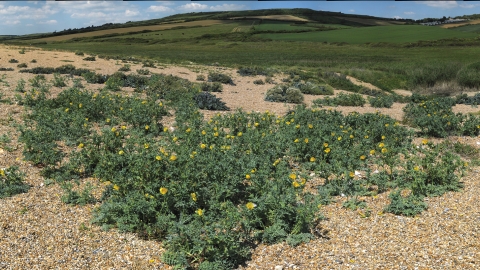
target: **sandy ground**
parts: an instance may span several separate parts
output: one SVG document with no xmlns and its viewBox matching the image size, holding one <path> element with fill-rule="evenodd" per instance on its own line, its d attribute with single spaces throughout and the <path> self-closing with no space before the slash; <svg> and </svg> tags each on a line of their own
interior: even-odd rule
<svg viewBox="0 0 480 270">
<path fill-rule="evenodd" d="M 375 198 L 365 198 L 372 210 L 370 218 L 360 218 L 359 213 L 341 208 L 342 203 L 346 198 L 337 198 L 337 202 L 327 206 L 322 210 L 327 218 L 321 225 L 326 236 L 294 248 L 285 244 L 261 245 L 254 250 L 252 259 L 239 269 L 456 269 L 480 269 L 480 168 L 475 166 L 463 180 L 465 187 L 461 192 L 450 192 L 441 197 L 428 199 L 429 209 L 414 219 L 381 213 L 382 207 L 387 204 L 387 194 L 382 194 Z M 0 168 L 17 165 L 26 173 L 26 182 L 32 186 L 29 192 L 0 200 L 0 269 L 169 269 L 160 259 L 162 248 L 159 242 L 142 240 L 133 234 L 120 233 L 116 230 L 102 231 L 100 227 L 90 224 L 91 212 L 97 205 L 70 207 L 59 201 L 63 190 L 56 184 L 46 185 L 38 169 L 22 159 L 22 145 L 16 141 L 19 134 L 13 124 L 23 122 L 24 108 L 15 104 L 0 103 L 0 136 L 6 135 L 13 139 L 7 146 L 0 145 Z M 113 74 L 123 65 L 117 61 L 98 59 L 94 62 L 83 61 L 84 56 L 79 56 L 66 52 L 29 49 L 23 54 L 19 53 L 20 48 L 0 46 L 0 67 L 13 67 L 15 71 L 0 72 L 0 91 L 3 100 L 8 99 L 14 100 L 14 89 L 21 77 L 27 82 L 35 75 L 18 72 L 17 63 L 7 63 L 12 57 L 30 68 L 37 66 L 56 67 L 70 63 L 79 68 L 88 68 L 103 74 Z M 236 86 L 224 86 L 224 91 L 216 94 L 232 109 L 241 108 L 247 111 L 270 111 L 279 114 L 285 113 L 294 106 L 263 101 L 265 92 L 274 85 L 256 85 L 252 82 L 260 77 L 239 77 L 235 70 L 218 67 L 192 66 L 184 67 L 159 65 L 159 68 L 146 68 L 154 72 L 174 75 L 194 81 L 199 73 L 207 76 L 209 70 L 217 70 L 233 76 Z M 395 104 L 391 109 L 378 109 L 370 107 L 336 107 L 344 113 L 355 111 L 362 113 L 380 111 L 401 121 L 403 104 Z M 480 148 L 480 138 L 452 137 L 451 140 L 459 141 Z M 458 112 L 479 112 L 478 108 L 458 104 L 454 109 Z M 306 95 L 305 102 L 308 106 L 318 97 Z M 84 84 L 88 88 L 94 90 L 102 86 Z M 130 63 L 133 71 L 142 67 Z M 203 112 L 207 118 L 217 112 Z M 52 93 L 58 93 L 61 89 L 52 89 Z M 131 89 L 125 89 L 125 93 L 131 93 Z M 404 90 L 398 91 L 403 94 L 409 94 Z M 46 75 L 48 81 L 54 76 Z M 35 58 L 38 63 L 29 63 Z M 276 77 L 275 81 L 280 82 L 281 78 Z"/>
</svg>

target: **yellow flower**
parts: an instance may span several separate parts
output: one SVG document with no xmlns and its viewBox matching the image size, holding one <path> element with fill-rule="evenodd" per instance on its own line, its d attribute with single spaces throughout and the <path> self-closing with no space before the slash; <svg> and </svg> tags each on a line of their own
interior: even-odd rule
<svg viewBox="0 0 480 270">
<path fill-rule="evenodd" d="M 290 179 L 295 180 L 297 176 L 296 175 L 296 174 L 291 173 L 289 176 Z"/>
<path fill-rule="evenodd" d="M 82 108 L 82 104 L 81 103 L 77 106 L 80 108 Z"/>
<path fill-rule="evenodd" d="M 257 123 L 256 121 L 254 124 L 255 127 L 258 127 L 259 125 L 258 121 Z"/>
<path fill-rule="evenodd" d="M 256 168 L 255 168 L 251 170 L 251 173 L 255 173 L 256 172 Z"/>
<path fill-rule="evenodd" d="M 315 162 L 316 160 L 316 158 L 314 157 L 310 157 L 310 162 Z"/>
<path fill-rule="evenodd" d="M 294 140 L 294 143 L 298 143 L 299 141 L 298 137 L 297 139 Z"/>
<path fill-rule="evenodd" d="M 247 209 L 251 210 L 256 207 L 256 206 L 257 205 L 252 202 L 248 202 L 246 205 Z"/>
<path fill-rule="evenodd" d="M 381 151 L 382 153 L 386 153 L 388 150 L 386 148 L 382 148 Z"/>
<path fill-rule="evenodd" d="M 298 125 L 297 123 L 296 128 L 299 129 L 300 127 L 299 123 Z"/>
<path fill-rule="evenodd" d="M 219 135 L 218 131 L 217 133 L 216 131 L 214 134 L 214 137 L 218 137 Z"/>
<path fill-rule="evenodd" d="M 423 139 L 422 142 L 422 144 L 426 145 L 428 142 L 428 140 L 427 139 Z"/>
<path fill-rule="evenodd" d="M 374 155 L 375 154 L 375 150 L 370 150 L 370 155 Z"/>
<path fill-rule="evenodd" d="M 285 123 L 288 125 L 290 125 L 290 122 L 288 121 Z"/>
<path fill-rule="evenodd" d="M 196 202 L 197 200 L 197 198 L 196 193 L 192 193 L 190 194 L 192 199 L 192 200 Z"/>
<path fill-rule="evenodd" d="M 199 209 L 198 209 L 195 211 L 197 215 L 198 214 L 200 216 L 202 216 L 204 211 L 205 210 Z"/>
<path fill-rule="evenodd" d="M 416 166 L 413 168 L 415 171 L 419 171 L 419 168 L 420 167 Z"/>
<path fill-rule="evenodd" d="M 367 135 L 363 137 L 366 139 L 368 139 L 370 137 Z"/>
<path fill-rule="evenodd" d="M 119 155 L 123 155 L 124 153 L 123 149 L 122 151 L 121 149 L 118 153 Z"/>
<path fill-rule="evenodd" d="M 78 148 L 83 148 L 84 146 L 83 142 L 82 144 L 81 142 L 78 146 Z"/>
<path fill-rule="evenodd" d="M 366 156 L 365 155 L 361 155 L 360 158 L 361 160 L 365 160 L 366 158 Z"/>
<path fill-rule="evenodd" d="M 114 190 L 118 191 L 120 188 L 119 186 L 115 184 L 113 187 Z"/>
<path fill-rule="evenodd" d="M 209 146 L 210 150 L 213 150 L 214 146 L 215 145 L 211 145 Z"/>
<path fill-rule="evenodd" d="M 109 118 L 107 118 L 106 121 L 108 123 L 112 120 Z"/>
<path fill-rule="evenodd" d="M 111 129 L 112 132 L 115 132 L 116 130 L 115 126 L 114 128 L 113 126 Z"/>
<path fill-rule="evenodd" d="M 384 140 L 386 137 L 387 136 L 382 135 L 381 139 Z"/>
<path fill-rule="evenodd" d="M 190 133 L 191 132 L 191 128 L 187 128 L 186 133 Z"/>
<path fill-rule="evenodd" d="M 202 144 L 199 146 L 203 149 L 207 148 L 206 147 L 206 144 Z"/>
<path fill-rule="evenodd" d="M 164 132 L 168 132 L 168 128 L 166 127 L 164 127 L 163 130 Z"/>
<path fill-rule="evenodd" d="M 158 155 L 154 158 L 158 161 L 160 161 L 162 159 L 161 156 Z"/>
<path fill-rule="evenodd" d="M 353 172 L 349 172 L 349 175 L 352 179 L 355 175 L 355 173 Z"/>
<path fill-rule="evenodd" d="M 340 136 L 336 139 L 339 141 L 343 140 L 342 139 L 342 137 Z"/>
<path fill-rule="evenodd" d="M 145 149 L 148 149 L 149 148 L 149 144 L 147 143 L 145 143 L 144 146 Z"/>
<path fill-rule="evenodd" d="M 175 155 L 171 155 L 169 159 L 170 161 L 174 161 L 177 160 L 177 156 Z"/>
<path fill-rule="evenodd" d="M 122 125 L 121 128 L 122 130 L 126 130 L 126 126 L 124 125 Z"/>
<path fill-rule="evenodd" d="M 163 195 L 165 195 L 168 191 L 168 189 L 164 187 L 161 187 L 159 190 L 159 192 Z"/>
<path fill-rule="evenodd" d="M 306 137 L 304 140 L 305 143 L 308 143 L 309 141 L 308 137 L 307 139 Z"/>
<path fill-rule="evenodd" d="M 328 143 L 324 143 L 323 145 L 325 148 L 328 147 L 329 144 Z"/>
<path fill-rule="evenodd" d="M 249 174 L 248 174 L 247 173 L 245 177 L 247 180 L 252 178 L 251 177 Z"/>
<path fill-rule="evenodd" d="M 239 137 L 240 137 L 244 134 L 242 132 L 238 132 L 237 135 Z"/>
<path fill-rule="evenodd" d="M 66 107 L 65 112 L 68 112 L 69 110 L 69 108 L 67 108 Z"/>
<path fill-rule="evenodd" d="M 146 125 L 145 128 L 145 130 L 149 130 L 150 126 L 149 128 L 149 125 Z"/>
<path fill-rule="evenodd" d="M 5 176 L 5 172 L 4 169 L 0 169 L 0 176 Z"/>
<path fill-rule="evenodd" d="M 354 135 L 351 135 L 349 136 L 351 140 L 352 139 L 354 138 Z"/>
<path fill-rule="evenodd" d="M 389 126 L 388 122 L 386 125 L 385 123 L 385 127 L 388 127 Z"/>
<path fill-rule="evenodd" d="M 313 125 L 312 124 L 308 124 L 308 126 L 311 130 L 313 127 Z"/>
<path fill-rule="evenodd" d="M 323 151 L 328 154 L 331 150 L 330 148 L 327 148 Z"/>
<path fill-rule="evenodd" d="M 300 184 L 298 182 L 294 181 L 293 180 L 292 185 L 296 188 L 300 187 Z"/>
<path fill-rule="evenodd" d="M 173 137 L 172 141 L 173 139 L 173 142 L 175 142 L 179 139 L 177 137 Z"/>
<path fill-rule="evenodd" d="M 201 134 L 204 135 L 206 135 L 206 131 L 204 130 L 202 130 Z"/>
<path fill-rule="evenodd" d="M 384 143 L 380 143 L 378 146 L 379 148 L 383 148 L 385 146 Z"/>
</svg>

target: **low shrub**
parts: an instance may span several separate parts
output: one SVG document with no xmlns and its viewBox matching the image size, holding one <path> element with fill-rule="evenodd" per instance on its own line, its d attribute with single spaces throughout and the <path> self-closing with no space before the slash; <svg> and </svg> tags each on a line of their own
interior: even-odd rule
<svg viewBox="0 0 480 270">
<path fill-rule="evenodd" d="M 26 63 L 22 63 L 16 66 L 19 68 L 27 68 L 27 64 Z"/>
<path fill-rule="evenodd" d="M 300 82 L 293 83 L 292 86 L 298 88 L 303 94 L 318 95 L 333 95 L 334 91 L 332 87 L 326 84 L 316 82 L 308 81 L 304 83 Z"/>
<path fill-rule="evenodd" d="M 88 83 L 95 84 L 103 84 L 108 80 L 108 76 L 106 75 L 98 74 L 94 72 L 85 72 L 87 73 L 83 73 L 82 76 Z"/>
<path fill-rule="evenodd" d="M 319 78 L 324 80 L 327 84 L 335 88 L 335 89 L 339 89 L 354 92 L 358 92 L 363 88 L 360 86 L 356 85 L 349 80 L 347 79 L 346 75 L 342 74 L 338 74 L 333 72 L 322 72 L 320 73 L 319 74 Z"/>
<path fill-rule="evenodd" d="M 18 63 L 19 61 L 15 59 L 11 59 L 10 58 L 9 63 Z"/>
<path fill-rule="evenodd" d="M 225 84 L 235 85 L 231 77 L 225 74 L 212 72 L 208 74 L 208 82 L 219 82 Z"/>
<path fill-rule="evenodd" d="M 260 75 L 267 76 L 274 76 L 272 75 L 276 72 L 274 70 L 267 68 L 266 68 L 255 66 L 251 67 L 240 67 L 237 72 L 239 74 L 242 76 L 256 76 Z"/>
<path fill-rule="evenodd" d="M 226 111 L 230 110 L 222 100 L 213 95 L 208 92 L 201 92 L 196 95 L 195 95 L 194 99 L 199 109 L 212 110 Z"/>
<path fill-rule="evenodd" d="M 358 106 L 362 107 L 365 105 L 366 101 L 362 96 L 362 95 L 355 93 L 347 94 L 343 93 L 339 93 L 336 97 L 332 98 L 327 97 L 323 99 L 317 99 L 313 101 L 313 104 L 321 107 L 322 105 L 329 106 Z"/>
<path fill-rule="evenodd" d="M 205 79 L 206 79 L 204 75 L 200 74 L 198 76 L 197 74 L 196 80 L 199 81 L 205 81 Z"/>
<path fill-rule="evenodd" d="M 137 73 L 140 75 L 150 75 L 150 71 L 147 69 L 137 69 Z"/>
<path fill-rule="evenodd" d="M 35 59 L 33 59 L 29 62 L 33 63 L 37 63 L 37 60 Z"/>
<path fill-rule="evenodd" d="M 256 85 L 263 85 L 266 83 L 261 79 L 256 79 L 258 80 L 254 80 L 253 83 Z"/>
<path fill-rule="evenodd" d="M 0 71 L 14 71 L 14 69 L 12 68 L 8 68 L 0 67 Z"/>
<path fill-rule="evenodd" d="M 142 67 L 149 67 L 154 68 L 156 67 L 154 61 L 152 60 L 145 60 L 141 63 L 143 64 Z"/>
<path fill-rule="evenodd" d="M 65 83 L 65 78 L 60 75 L 61 74 L 55 73 L 54 72 L 54 77 L 52 81 L 53 85 L 53 86 L 58 87 L 63 87 L 67 86 L 66 81 Z"/>
<path fill-rule="evenodd" d="M 91 56 L 83 58 L 84 61 L 96 61 L 96 60 L 95 56 Z"/>
<path fill-rule="evenodd" d="M 394 102 L 394 97 L 393 97 L 390 95 L 380 95 L 382 96 L 373 97 L 369 97 L 368 100 L 371 106 L 377 108 L 391 108 Z"/>
<path fill-rule="evenodd" d="M 12 166 L 7 168 L 0 168 L 0 199 L 3 198 L 12 196 L 17 194 L 24 193 L 28 192 L 30 186 L 24 182 L 25 175 L 19 170 L 18 166 Z"/>
<path fill-rule="evenodd" d="M 202 91 L 211 92 L 222 92 L 223 88 L 223 85 L 219 82 L 207 83 L 209 82 L 204 82 L 203 84 L 202 82 L 200 86 Z"/>
<path fill-rule="evenodd" d="M 76 54 L 74 55 L 83 56 L 84 56 L 84 53 L 80 51 L 78 51 L 74 53 Z"/>
<path fill-rule="evenodd" d="M 130 65 L 128 64 L 126 64 L 122 66 L 118 71 L 126 72 L 131 70 Z"/>
<path fill-rule="evenodd" d="M 287 86 L 289 85 L 277 85 L 267 91 L 265 98 L 266 101 L 276 102 L 280 102 L 293 103 L 300 104 L 304 101 L 304 97 L 303 95 L 299 89 L 292 87 Z"/>
<path fill-rule="evenodd" d="M 466 94 L 459 95 L 455 97 L 456 101 L 456 104 L 463 104 L 477 106 L 475 105 L 480 105 L 480 93 L 477 93 L 473 96 L 469 96 Z"/>
</svg>

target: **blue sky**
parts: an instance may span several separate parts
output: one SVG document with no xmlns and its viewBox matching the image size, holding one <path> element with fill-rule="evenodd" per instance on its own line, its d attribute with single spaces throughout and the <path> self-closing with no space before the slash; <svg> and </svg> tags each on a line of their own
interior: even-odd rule
<svg viewBox="0 0 480 270">
<path fill-rule="evenodd" d="M 275 8 L 307 8 L 318 10 L 333 11 L 354 14 L 369 15 L 390 18 L 399 18 L 420 19 L 428 17 L 450 17 L 472 14 L 480 14 L 480 2 L 474 1 L 111 1 L 97 1 L 0 1 L 0 35 L 16 35 L 57 31 L 70 28 L 79 28 L 92 25 L 101 25 L 107 23 L 118 23 L 166 17 L 173 14 L 193 12 L 210 11 L 245 10 Z"/>
</svg>

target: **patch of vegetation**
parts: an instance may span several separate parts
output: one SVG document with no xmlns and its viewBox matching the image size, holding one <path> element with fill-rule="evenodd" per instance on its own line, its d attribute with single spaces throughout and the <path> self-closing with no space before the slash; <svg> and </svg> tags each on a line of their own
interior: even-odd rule
<svg viewBox="0 0 480 270">
<path fill-rule="evenodd" d="M 0 71 L 14 71 L 14 69 L 12 68 L 8 68 L 0 67 Z"/>
<path fill-rule="evenodd" d="M 373 97 L 369 97 L 368 100 L 371 106 L 377 108 L 391 108 L 395 100 L 393 96 L 389 95 L 379 95 L 381 96 Z"/>
<path fill-rule="evenodd" d="M 329 85 L 323 83 L 319 83 L 314 81 L 308 81 L 304 82 L 295 82 L 290 85 L 292 86 L 299 89 L 303 94 L 318 95 L 333 95 L 334 93 L 333 88 Z"/>
<path fill-rule="evenodd" d="M 10 58 L 9 63 L 18 63 L 19 61 L 15 59 L 11 59 Z"/>
<path fill-rule="evenodd" d="M 235 85 L 231 77 L 225 74 L 213 72 L 210 72 L 208 76 L 208 82 L 219 82 L 225 84 Z"/>
<path fill-rule="evenodd" d="M 254 80 L 253 83 L 256 85 L 263 85 L 266 83 L 261 79 L 256 79 L 258 80 Z"/>
<path fill-rule="evenodd" d="M 223 88 L 223 87 L 222 83 L 218 82 L 208 83 L 209 82 L 205 82 L 201 83 L 200 87 L 202 91 L 211 92 L 222 92 Z"/>
<path fill-rule="evenodd" d="M 150 71 L 147 69 L 138 69 L 137 72 L 139 75 L 150 75 Z"/>
<path fill-rule="evenodd" d="M 317 99 L 313 101 L 313 105 L 321 107 L 322 106 L 358 106 L 362 107 L 366 104 L 366 100 L 360 94 L 354 93 L 344 94 L 346 93 L 339 93 L 336 97 L 332 98 L 328 97 L 326 97 L 322 99 Z"/>
<path fill-rule="evenodd" d="M 130 65 L 128 64 L 126 64 L 122 66 L 118 71 L 125 72 L 127 72 L 131 70 Z"/>
<path fill-rule="evenodd" d="M 76 54 L 74 55 L 83 56 L 84 56 L 84 53 L 80 51 L 78 51 L 74 53 Z"/>
<path fill-rule="evenodd" d="M 55 73 L 54 72 L 54 77 L 52 81 L 53 86 L 58 87 L 63 87 L 67 86 L 66 81 L 65 83 L 65 78 L 60 75 L 61 74 Z"/>
<path fill-rule="evenodd" d="M 95 56 L 91 56 L 83 58 L 84 61 L 96 61 L 96 60 Z"/>
<path fill-rule="evenodd" d="M 277 102 L 294 103 L 299 104 L 303 103 L 304 97 L 300 90 L 298 88 L 290 87 L 287 85 L 278 85 L 268 90 L 265 96 L 265 101 Z"/>
<path fill-rule="evenodd" d="M 208 92 L 201 92 L 196 95 L 195 95 L 194 99 L 198 108 L 208 110 L 213 110 L 226 111 L 230 110 L 226 105 L 221 99 L 216 97 L 210 93 Z"/>
<path fill-rule="evenodd" d="M 362 87 L 354 84 L 349 80 L 347 79 L 346 75 L 342 74 L 338 74 L 333 72 L 321 72 L 319 75 L 320 78 L 324 80 L 327 84 L 337 89 L 339 89 L 354 92 L 359 92 Z"/>
<path fill-rule="evenodd" d="M 29 62 L 33 63 L 37 63 L 37 60 L 35 59 L 33 59 Z"/>
<path fill-rule="evenodd" d="M 26 63 L 22 63 L 16 66 L 19 68 L 27 68 L 27 64 Z"/>
<path fill-rule="evenodd" d="M 3 198 L 12 196 L 17 194 L 24 193 L 28 192 L 30 186 L 24 182 L 25 175 L 19 170 L 18 166 L 12 166 L 7 168 L 0 168 L 0 199 Z"/>
<path fill-rule="evenodd" d="M 242 76 L 256 76 L 260 75 L 269 76 L 273 76 L 275 72 L 274 70 L 267 68 L 256 66 L 252 66 L 254 67 L 239 67 L 237 73 L 241 75 Z"/>
</svg>

